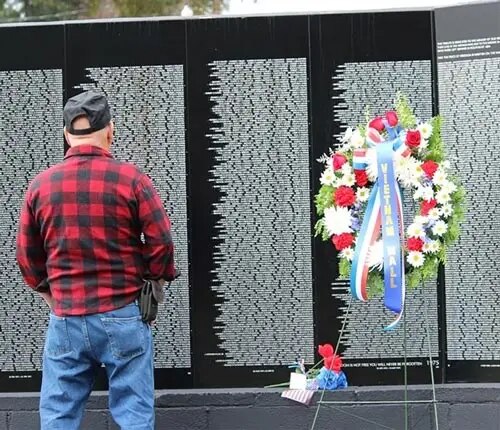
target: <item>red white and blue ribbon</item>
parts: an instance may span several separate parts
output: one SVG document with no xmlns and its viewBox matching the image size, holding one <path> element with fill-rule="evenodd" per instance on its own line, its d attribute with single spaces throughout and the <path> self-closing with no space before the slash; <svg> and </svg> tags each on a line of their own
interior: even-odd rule
<svg viewBox="0 0 500 430">
<path fill-rule="evenodd" d="M 354 297 L 363 301 L 367 300 L 367 285 L 368 273 L 370 269 L 368 260 L 370 247 L 374 245 L 381 233 L 384 253 L 384 303 L 386 307 L 397 314 L 395 321 L 385 328 L 388 330 L 394 329 L 398 324 L 403 314 L 405 297 L 405 283 L 403 247 L 404 229 L 401 191 L 397 182 L 394 170 L 394 158 L 395 154 L 406 157 L 411 153 L 399 135 L 401 128 L 392 128 L 385 123 L 390 140 L 385 143 L 376 130 L 369 129 L 367 135 L 368 144 L 375 149 L 377 162 L 378 178 L 372 189 L 356 244 L 350 279 L 351 291 Z M 365 170 L 368 165 L 365 149 L 354 150 L 353 167 L 357 170 Z"/>
</svg>

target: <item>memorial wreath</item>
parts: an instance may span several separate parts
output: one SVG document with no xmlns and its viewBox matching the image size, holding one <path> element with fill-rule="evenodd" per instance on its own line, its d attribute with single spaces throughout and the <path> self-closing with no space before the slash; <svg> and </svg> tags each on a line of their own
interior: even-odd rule
<svg viewBox="0 0 500 430">
<path fill-rule="evenodd" d="M 397 95 L 395 103 L 396 110 L 367 121 L 366 125 L 347 129 L 342 138 L 339 150 L 330 152 L 319 159 L 325 165 L 320 180 L 321 186 L 315 198 L 316 210 L 319 217 L 315 227 L 316 235 L 331 241 L 338 252 L 340 278 L 350 279 L 351 292 L 355 298 L 364 301 L 373 296 L 384 294 L 384 304 L 398 316 L 387 328 L 395 328 L 403 312 L 406 288 L 411 289 L 436 276 L 439 263 L 445 263 L 447 248 L 459 237 L 461 221 L 464 215 L 464 190 L 450 172 L 450 163 L 446 160 L 440 130 L 441 117 L 434 117 L 428 122 L 418 122 L 405 96 Z M 410 207 L 403 207 L 404 192 L 411 193 Z M 413 218 L 406 228 L 403 218 L 409 211 Z"/>
</svg>

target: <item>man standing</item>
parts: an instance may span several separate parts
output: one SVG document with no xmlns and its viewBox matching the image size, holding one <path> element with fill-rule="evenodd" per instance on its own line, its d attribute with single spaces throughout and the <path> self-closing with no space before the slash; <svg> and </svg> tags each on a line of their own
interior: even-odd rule
<svg viewBox="0 0 500 430">
<path fill-rule="evenodd" d="M 87 399 L 92 389 L 95 370 L 104 363 L 109 381 L 109 405 L 113 417 L 123 430 L 153 430 L 154 424 L 153 346 L 150 326 L 141 320 L 137 299 L 145 279 L 160 280 L 160 285 L 175 278 L 170 222 L 162 203 L 149 178 L 133 165 L 115 160 L 109 151 L 113 138 L 113 125 L 106 97 L 90 90 L 69 99 L 64 107 L 65 137 L 70 146 L 62 162 L 39 174 L 30 184 L 21 213 L 16 257 L 25 282 L 44 298 L 51 310 L 44 351 L 40 408 L 41 430 L 75 430 L 79 428 Z"/>
</svg>

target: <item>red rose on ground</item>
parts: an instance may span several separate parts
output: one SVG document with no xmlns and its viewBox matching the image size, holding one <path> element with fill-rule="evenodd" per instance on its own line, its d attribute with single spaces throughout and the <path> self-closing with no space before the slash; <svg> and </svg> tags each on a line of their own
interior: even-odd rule
<svg viewBox="0 0 500 430">
<path fill-rule="evenodd" d="M 322 345 L 319 345 L 318 347 L 318 351 L 319 355 L 325 358 L 333 355 L 334 351 L 333 346 L 330 344 L 326 344 Z"/>
<path fill-rule="evenodd" d="M 431 160 L 429 160 L 424 162 L 421 166 L 422 169 L 429 178 L 432 179 L 435 173 L 439 166 L 439 164 Z"/>
<path fill-rule="evenodd" d="M 397 125 L 399 121 L 396 112 L 392 111 L 390 111 L 386 113 L 386 118 L 390 126 L 393 127 Z"/>
<path fill-rule="evenodd" d="M 367 174 L 365 170 L 354 170 L 355 177 L 356 181 L 356 184 L 361 187 L 364 187 L 368 182 L 368 178 Z"/>
<path fill-rule="evenodd" d="M 373 128 L 380 132 L 384 131 L 385 127 L 383 121 L 384 120 L 380 117 L 377 117 L 371 121 L 370 122 L 368 126 L 371 128 Z"/>
<path fill-rule="evenodd" d="M 332 242 L 337 250 L 340 251 L 351 246 L 354 241 L 354 238 L 352 234 L 348 233 L 343 233 L 341 234 L 332 236 Z"/>
<path fill-rule="evenodd" d="M 410 237 L 409 239 L 408 237 L 407 246 L 409 251 L 421 251 L 423 247 L 424 243 L 422 239 L 415 237 Z"/>
<path fill-rule="evenodd" d="M 426 216 L 428 215 L 429 211 L 435 207 L 436 207 L 437 203 L 438 202 L 434 199 L 430 199 L 432 200 L 424 201 L 421 204 L 421 215 Z"/>
<path fill-rule="evenodd" d="M 411 130 L 407 132 L 406 137 L 406 144 L 411 148 L 416 148 L 420 145 L 421 141 L 421 135 L 419 130 Z"/>
<path fill-rule="evenodd" d="M 347 162 L 347 158 L 341 154 L 336 153 L 332 158 L 332 162 L 334 171 L 340 170 L 342 166 Z"/>
<path fill-rule="evenodd" d="M 333 356 L 326 357 L 324 360 L 324 365 L 327 369 L 332 370 L 339 373 L 342 367 L 342 360 L 340 356 L 336 355 L 331 355 Z"/>
<path fill-rule="evenodd" d="M 335 191 L 334 196 L 334 201 L 337 206 L 345 207 L 352 206 L 355 202 L 356 196 L 352 188 L 345 186 L 341 186 Z"/>
</svg>

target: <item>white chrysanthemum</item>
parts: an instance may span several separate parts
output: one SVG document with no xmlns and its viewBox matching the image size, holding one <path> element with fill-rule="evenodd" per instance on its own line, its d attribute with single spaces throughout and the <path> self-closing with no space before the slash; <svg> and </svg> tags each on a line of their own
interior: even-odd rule
<svg viewBox="0 0 500 430">
<path fill-rule="evenodd" d="M 428 217 L 432 220 L 438 220 L 440 216 L 440 211 L 438 208 L 434 207 L 435 208 L 430 209 L 428 213 Z"/>
<path fill-rule="evenodd" d="M 442 186 L 446 181 L 447 183 L 447 175 L 442 168 L 438 168 L 434 174 L 432 180 L 432 182 L 436 185 Z"/>
<path fill-rule="evenodd" d="M 370 194 L 370 190 L 368 188 L 364 187 L 360 188 L 359 187 L 356 193 L 357 200 L 362 203 L 362 202 L 366 202 L 369 198 Z"/>
<path fill-rule="evenodd" d="M 408 169 L 408 158 L 406 157 L 401 156 L 400 154 L 396 154 L 394 158 L 394 168 L 397 175 L 398 175 L 403 171 Z"/>
<path fill-rule="evenodd" d="M 441 190 L 446 192 L 449 194 L 450 194 L 456 191 L 457 189 L 456 185 L 453 182 L 449 181 L 445 181 L 441 186 Z"/>
<path fill-rule="evenodd" d="M 376 181 L 378 176 L 377 155 L 375 148 L 369 148 L 366 152 L 365 156 L 367 164 L 366 171 L 368 177 L 370 181 L 374 182 Z"/>
<path fill-rule="evenodd" d="M 384 260 L 384 254 L 383 243 L 381 239 L 369 247 L 367 258 L 368 266 L 372 268 L 376 268 L 380 270 L 382 269 Z"/>
<path fill-rule="evenodd" d="M 410 265 L 414 267 L 420 267 L 423 265 L 424 261 L 424 256 L 421 252 L 417 251 L 410 251 L 407 257 L 407 260 Z"/>
<path fill-rule="evenodd" d="M 336 177 L 333 170 L 331 166 L 328 166 L 323 172 L 320 178 L 320 183 L 323 185 L 333 185 L 335 180 L 336 180 Z"/>
<path fill-rule="evenodd" d="M 350 248 L 346 248 L 341 251 L 340 256 L 343 258 L 345 258 L 351 262 L 354 256 L 354 251 L 352 247 L 348 247 Z"/>
<path fill-rule="evenodd" d="M 451 200 L 449 193 L 448 194 L 445 190 L 441 189 L 436 193 L 435 197 L 438 204 L 443 205 L 447 203 Z"/>
<path fill-rule="evenodd" d="M 352 233 L 351 224 L 351 214 L 348 208 L 342 207 L 335 207 L 333 206 L 326 209 L 324 215 L 325 225 L 330 236 L 333 235 L 339 235 L 343 233 Z"/>
<path fill-rule="evenodd" d="M 420 185 L 418 186 L 417 186 L 413 194 L 413 198 L 415 201 L 423 199 L 424 188 L 425 187 Z"/>
<path fill-rule="evenodd" d="M 426 140 L 430 138 L 432 134 L 433 128 L 431 124 L 429 123 L 422 123 L 417 126 L 417 130 L 419 130 L 421 134 L 422 138 Z"/>
<path fill-rule="evenodd" d="M 419 184 L 419 179 L 422 175 L 423 172 L 420 166 L 421 163 L 413 157 L 408 157 L 396 156 L 394 166 L 397 178 L 404 187 L 417 187 Z"/>
<path fill-rule="evenodd" d="M 419 185 L 416 189 L 413 195 L 414 200 L 429 200 L 433 199 L 434 196 L 434 192 L 431 186 L 423 186 Z"/>
<path fill-rule="evenodd" d="M 343 185 L 341 180 L 342 179 L 336 176 L 335 177 L 333 181 L 332 186 L 335 188 L 337 188 Z"/>
<path fill-rule="evenodd" d="M 429 141 L 425 139 L 422 139 L 420 144 L 417 149 L 419 154 L 423 152 L 427 149 Z"/>
<path fill-rule="evenodd" d="M 430 243 L 432 242 L 427 242 L 423 244 L 422 251 L 424 253 L 429 253 L 433 252 L 431 251 L 431 247 Z"/>
<path fill-rule="evenodd" d="M 446 160 L 441 163 L 441 167 L 442 167 L 446 170 L 450 169 L 451 165 L 451 163 L 447 160 Z"/>
<path fill-rule="evenodd" d="M 431 253 L 435 253 L 435 252 L 439 251 L 440 247 L 440 245 L 439 241 L 435 240 L 433 241 L 431 241 L 430 244 L 429 243 Z"/>
<path fill-rule="evenodd" d="M 409 167 L 412 177 L 417 180 L 421 178 L 424 172 L 423 171 L 421 167 L 421 162 L 420 162 L 412 157 L 410 157 L 410 162 Z"/>
<path fill-rule="evenodd" d="M 416 223 L 422 225 L 427 224 L 429 220 L 428 217 L 420 215 L 416 215 L 414 219 L 414 223 Z"/>
<path fill-rule="evenodd" d="M 351 187 L 355 185 L 355 177 L 354 173 L 348 173 L 350 174 L 345 174 L 341 177 L 339 181 L 340 185 Z"/>
<path fill-rule="evenodd" d="M 425 232 L 422 225 L 418 223 L 413 223 L 409 225 L 407 229 L 407 233 L 408 237 L 419 237 L 421 238 L 425 236 Z"/>
<path fill-rule="evenodd" d="M 343 164 L 340 170 L 340 171 L 342 175 L 351 174 L 353 173 L 353 168 L 350 163 L 347 162 Z"/>
<path fill-rule="evenodd" d="M 351 146 L 356 149 L 362 148 L 364 146 L 365 140 L 358 128 L 357 130 L 354 130 L 351 136 L 350 141 Z"/>
<path fill-rule="evenodd" d="M 453 210 L 451 205 L 449 204 L 445 204 L 441 207 L 440 212 L 440 214 L 446 218 L 447 218 L 452 215 Z"/>
<path fill-rule="evenodd" d="M 425 188 L 424 186 L 423 199 L 427 201 L 428 201 L 434 198 L 434 192 L 432 187 L 428 186 L 426 186 Z"/>
<path fill-rule="evenodd" d="M 432 231 L 434 235 L 441 236 L 447 231 L 447 225 L 444 221 L 440 220 L 435 223 L 436 224 L 432 227 Z"/>
<path fill-rule="evenodd" d="M 343 143 L 348 143 L 351 139 L 353 133 L 353 129 L 350 127 L 348 128 L 347 128 L 344 134 L 341 138 L 340 141 Z"/>
<path fill-rule="evenodd" d="M 435 240 L 434 241 L 430 241 L 426 243 L 424 243 L 423 248 L 423 252 L 426 253 L 435 253 L 439 250 L 440 246 L 439 242 Z"/>
</svg>

